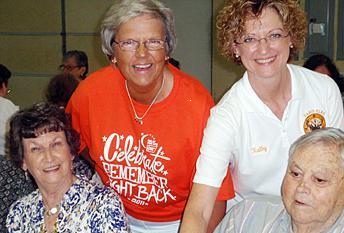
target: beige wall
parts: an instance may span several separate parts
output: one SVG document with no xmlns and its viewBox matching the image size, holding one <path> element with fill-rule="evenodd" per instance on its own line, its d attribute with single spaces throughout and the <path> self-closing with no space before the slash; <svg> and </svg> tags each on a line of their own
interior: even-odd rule
<svg viewBox="0 0 344 233">
<path fill-rule="evenodd" d="M 23 108 L 43 99 L 44 90 L 50 78 L 58 72 L 57 67 L 61 63 L 62 55 L 62 43 L 60 34 L 61 28 L 61 8 L 59 0 L 0 0 L 0 62 L 6 65 L 13 73 L 10 83 L 11 93 L 9 98 Z M 211 91 L 216 102 L 230 88 L 233 83 L 241 77 L 244 71 L 243 67 L 224 60 L 217 52 L 214 23 L 217 12 L 222 7 L 224 0 L 189 0 L 185 1 L 179 0 L 161 0 L 174 10 L 176 18 L 176 24 L 178 40 L 177 50 L 172 56 L 181 62 L 182 69 L 198 78 Z M 105 11 L 113 1 L 107 0 L 66 0 L 67 50 L 76 49 L 83 50 L 88 54 L 90 66 L 90 72 L 108 64 L 100 48 L 100 38 L 98 34 L 100 21 Z M 344 61 L 335 61 L 342 72 L 344 72 Z M 296 64 L 302 64 L 304 60 L 300 59 Z M 213 29 L 211 26 L 213 13 Z"/>
<path fill-rule="evenodd" d="M 216 29 L 215 25 L 217 12 L 223 7 L 224 0 L 213 0 L 213 41 L 213 47 L 212 54 L 213 52 L 212 75 L 212 94 L 216 102 L 220 100 L 223 95 L 237 80 L 241 78 L 241 77 L 244 72 L 244 68 L 225 59 L 219 54 L 217 47 L 216 33 Z"/>
<path fill-rule="evenodd" d="M 12 101 L 21 107 L 28 106 L 35 102 L 43 100 L 46 86 L 50 78 L 59 72 L 57 68 L 62 59 L 62 40 L 60 35 L 61 29 L 61 8 L 60 1 L 56 0 L 0 0 L 0 63 L 4 64 L 11 70 L 13 74 L 10 80 L 10 87 L 12 91 L 9 97 Z M 109 5 L 110 1 L 106 0 L 87 0 L 87 2 L 80 0 L 66 0 L 66 10 L 67 32 L 70 34 L 67 37 L 67 50 L 72 49 L 84 50 L 88 55 L 91 71 L 107 64 L 105 57 L 101 53 L 99 47 L 98 24 L 103 13 Z"/>
<path fill-rule="evenodd" d="M 13 73 L 10 83 L 11 93 L 9 97 L 12 101 L 21 107 L 25 107 L 42 100 L 44 95 L 44 90 L 50 78 L 60 71 L 57 68 L 62 59 L 61 18 L 61 0 L 0 0 L 0 63 L 5 64 Z M 180 61 L 183 70 L 196 77 L 210 90 L 211 86 L 211 39 L 212 3 L 208 0 L 162 0 L 173 10 L 176 17 L 176 22 L 178 42 L 177 49 L 173 55 L 174 58 Z M 107 0 L 65 0 L 67 40 L 67 50 L 77 49 L 85 51 L 89 58 L 90 73 L 108 64 L 100 48 L 99 25 L 104 13 L 113 1 Z"/>
</svg>

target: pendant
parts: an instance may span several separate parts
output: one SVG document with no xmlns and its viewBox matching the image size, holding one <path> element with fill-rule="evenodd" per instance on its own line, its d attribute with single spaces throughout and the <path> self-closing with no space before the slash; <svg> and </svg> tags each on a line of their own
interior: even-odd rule
<svg viewBox="0 0 344 233">
<path fill-rule="evenodd" d="M 58 213 L 60 209 L 59 206 L 56 206 L 52 208 L 49 210 L 47 210 L 45 214 L 49 217 L 50 217 Z"/>
<path fill-rule="evenodd" d="M 56 207 L 54 207 L 50 209 L 49 212 L 52 216 L 53 215 L 57 213 L 58 212 L 58 208 Z"/>
<path fill-rule="evenodd" d="M 143 125 L 143 120 L 140 118 L 136 116 L 135 115 L 135 120 L 141 125 Z"/>
</svg>

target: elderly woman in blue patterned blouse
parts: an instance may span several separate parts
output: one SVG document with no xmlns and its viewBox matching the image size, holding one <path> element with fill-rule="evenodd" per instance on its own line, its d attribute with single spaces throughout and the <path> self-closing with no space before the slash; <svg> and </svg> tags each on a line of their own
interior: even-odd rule
<svg viewBox="0 0 344 233">
<path fill-rule="evenodd" d="M 72 161 L 79 148 L 79 135 L 71 128 L 69 118 L 59 107 L 45 103 L 39 103 L 28 109 L 20 111 L 14 115 L 10 122 L 9 143 L 9 151 L 12 160 L 26 172 L 30 173 L 38 185 L 38 189 L 14 203 L 10 209 L 6 224 L 9 232 L 109 232 L 129 232 L 127 220 L 121 200 L 113 190 L 108 188 L 101 188 L 72 173 Z"/>
</svg>

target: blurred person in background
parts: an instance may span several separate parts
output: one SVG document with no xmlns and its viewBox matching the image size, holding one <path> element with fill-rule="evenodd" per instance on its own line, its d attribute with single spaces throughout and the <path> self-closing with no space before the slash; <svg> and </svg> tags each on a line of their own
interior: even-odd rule
<svg viewBox="0 0 344 233">
<path fill-rule="evenodd" d="M 339 88 L 342 95 L 343 102 L 344 104 L 344 78 L 340 73 L 334 62 L 328 57 L 325 55 L 321 54 L 317 54 L 310 57 L 306 60 L 303 66 L 308 69 L 313 70 L 320 73 L 328 75 L 330 77 L 335 81 Z"/>
<path fill-rule="evenodd" d="M 59 74 L 54 76 L 50 81 L 47 87 L 45 96 L 48 102 L 58 105 L 63 108 L 65 108 L 70 98 L 75 90 L 79 84 L 79 81 L 75 79 L 73 75 L 68 73 L 62 73 L 64 74 Z"/>
<path fill-rule="evenodd" d="M 5 98 L 10 92 L 10 90 L 8 86 L 9 84 L 9 80 L 11 76 L 11 72 L 2 64 L 0 64 L 0 154 L 3 155 L 5 154 L 5 136 L 7 124 L 8 119 L 13 115 L 13 113 L 19 110 L 19 107 L 12 103 L 9 99 Z"/>
<path fill-rule="evenodd" d="M 33 191 L 35 187 L 34 184 L 30 178 L 25 176 L 24 172 L 20 169 L 15 166 L 12 162 L 8 160 L 6 150 L 6 135 L 8 131 L 9 127 L 8 123 L 9 119 L 15 112 L 19 110 L 19 107 L 15 105 L 8 99 L 5 97 L 10 93 L 9 84 L 9 80 L 11 76 L 11 72 L 2 64 L 0 64 L 0 232 L 5 232 L 5 222 L 9 207 L 15 201 L 19 198 Z"/>
<path fill-rule="evenodd" d="M 73 75 L 76 79 L 80 81 L 85 79 L 87 75 L 89 67 L 88 66 L 88 58 L 85 52 L 77 50 L 71 50 L 66 53 L 63 58 L 63 63 L 59 67 L 64 73 L 68 73 Z"/>
</svg>

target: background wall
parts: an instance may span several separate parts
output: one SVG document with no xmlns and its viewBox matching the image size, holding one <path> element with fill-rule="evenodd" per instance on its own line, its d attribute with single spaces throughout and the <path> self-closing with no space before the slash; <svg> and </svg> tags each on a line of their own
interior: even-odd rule
<svg viewBox="0 0 344 233">
<path fill-rule="evenodd" d="M 104 13 L 113 2 L 112 0 L 19 0 L 0 0 L 0 63 L 8 67 L 13 74 L 10 80 L 10 87 L 12 91 L 9 97 L 12 101 L 21 107 L 27 106 L 44 99 L 44 92 L 49 79 L 60 71 L 56 68 L 61 64 L 63 54 L 61 33 L 63 16 L 61 3 L 65 1 L 66 50 L 82 50 L 86 52 L 89 58 L 90 72 L 91 72 L 109 64 L 100 48 L 99 26 Z M 173 55 L 174 58 L 180 61 L 182 69 L 195 76 L 211 91 L 211 42 L 212 2 L 208 0 L 190 0 L 186 1 L 162 0 L 173 10 L 176 18 L 177 38 L 178 36 L 177 49 Z"/>
<path fill-rule="evenodd" d="M 10 81 L 10 87 L 12 91 L 9 98 L 19 106 L 24 107 L 43 99 L 45 87 L 52 76 L 59 72 L 57 68 L 62 59 L 62 40 L 61 33 L 62 27 L 61 2 L 65 1 L 66 36 L 67 50 L 77 49 L 84 51 L 88 54 L 91 72 L 109 64 L 100 48 L 99 25 L 103 15 L 108 7 L 112 4 L 113 0 L 0 0 L 0 63 L 4 64 L 12 71 L 13 75 Z M 214 24 L 217 12 L 222 7 L 225 0 L 161 0 L 174 10 L 176 18 L 177 37 L 178 37 L 177 49 L 173 55 L 174 58 L 180 61 L 183 70 L 197 77 L 211 92 L 217 102 L 229 87 L 242 76 L 244 69 L 237 65 L 227 61 L 218 54 L 217 49 Z M 338 28 L 343 27 L 343 23 L 339 19 L 344 11 L 344 0 L 334 0 L 336 9 L 334 30 L 335 38 L 338 33 Z M 344 73 L 344 61 L 335 60 L 338 54 L 334 53 L 334 58 L 339 69 Z M 335 41 L 333 46 L 335 51 L 344 43 Z M 300 59 L 294 63 L 303 64 L 303 57 L 300 53 Z M 301 0 L 303 7 L 306 0 Z"/>
<path fill-rule="evenodd" d="M 228 61 L 219 54 L 216 37 L 216 29 L 215 25 L 216 21 L 216 16 L 219 10 L 222 9 L 225 0 L 213 0 L 213 13 L 214 17 L 213 22 L 213 47 L 212 54 L 213 58 L 212 67 L 212 95 L 216 102 L 220 100 L 223 95 L 237 80 L 241 78 L 241 77 L 244 72 L 244 68 L 230 61 Z"/>
<path fill-rule="evenodd" d="M 61 35 L 62 25 L 61 1 L 55 0 L 0 0 L 0 62 L 8 67 L 12 72 L 12 76 L 10 80 L 10 87 L 12 90 L 9 97 L 15 103 L 21 107 L 27 106 L 39 101 L 43 100 L 44 92 L 49 79 L 60 71 L 56 68 L 61 64 L 63 54 L 62 49 L 62 39 Z M 85 1 L 67 0 L 66 8 L 67 50 L 72 49 L 84 50 L 88 54 L 91 71 L 103 66 L 107 63 L 105 57 L 100 53 L 99 46 L 99 37 L 97 34 L 100 17 L 108 6 L 111 1 L 101 0 L 89 0 Z"/>
</svg>

